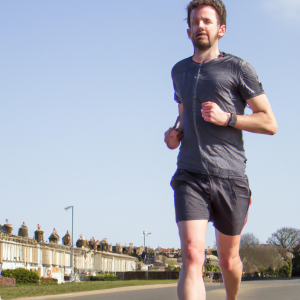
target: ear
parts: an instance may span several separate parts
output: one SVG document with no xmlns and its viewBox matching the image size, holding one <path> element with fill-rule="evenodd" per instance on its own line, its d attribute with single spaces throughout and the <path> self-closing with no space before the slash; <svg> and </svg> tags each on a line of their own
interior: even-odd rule
<svg viewBox="0 0 300 300">
<path fill-rule="evenodd" d="M 219 30 L 219 35 L 218 33 L 219 37 L 220 38 L 221 38 L 225 35 L 226 31 L 226 25 L 222 25 Z"/>
<path fill-rule="evenodd" d="M 192 39 L 192 37 L 191 28 L 189 28 L 188 30 L 187 28 L 187 33 L 189 38 Z"/>
</svg>

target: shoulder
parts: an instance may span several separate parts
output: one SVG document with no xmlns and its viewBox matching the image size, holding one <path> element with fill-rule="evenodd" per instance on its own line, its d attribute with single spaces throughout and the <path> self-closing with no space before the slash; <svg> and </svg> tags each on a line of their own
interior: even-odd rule
<svg viewBox="0 0 300 300">
<path fill-rule="evenodd" d="M 232 65 L 238 72 L 245 70 L 243 69 L 250 70 L 254 70 L 254 68 L 250 63 L 243 59 L 237 56 L 231 55 L 233 54 L 225 53 L 225 55 Z"/>
<path fill-rule="evenodd" d="M 180 61 L 173 66 L 171 74 L 173 78 L 176 74 L 181 72 L 187 69 L 191 63 L 192 61 L 192 57 L 187 57 L 189 58 L 186 58 Z"/>
<path fill-rule="evenodd" d="M 229 53 L 225 53 L 224 51 L 224 55 L 228 62 L 230 62 L 234 68 L 235 67 L 241 69 L 243 65 L 247 63 L 245 60 L 237 56 L 233 55 Z"/>
</svg>

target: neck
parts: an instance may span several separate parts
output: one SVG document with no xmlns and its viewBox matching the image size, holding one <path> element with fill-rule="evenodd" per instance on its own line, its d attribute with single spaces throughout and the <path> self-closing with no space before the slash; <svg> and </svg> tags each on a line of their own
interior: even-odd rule
<svg viewBox="0 0 300 300">
<path fill-rule="evenodd" d="M 218 45 L 216 45 L 206 50 L 202 51 L 197 48 L 195 48 L 194 53 L 193 60 L 198 63 L 202 63 L 207 62 L 219 56 L 220 52 Z"/>
</svg>

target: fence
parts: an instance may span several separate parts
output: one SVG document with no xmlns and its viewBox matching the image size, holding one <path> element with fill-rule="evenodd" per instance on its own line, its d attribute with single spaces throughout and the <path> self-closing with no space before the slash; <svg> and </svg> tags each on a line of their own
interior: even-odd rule
<svg viewBox="0 0 300 300">
<path fill-rule="evenodd" d="M 155 271 L 137 271 L 135 272 L 116 272 L 116 274 L 119 278 L 121 280 L 165 280 L 178 279 L 179 277 L 179 272 L 175 272 L 167 271 L 166 272 L 162 271 L 163 272 Z"/>
</svg>

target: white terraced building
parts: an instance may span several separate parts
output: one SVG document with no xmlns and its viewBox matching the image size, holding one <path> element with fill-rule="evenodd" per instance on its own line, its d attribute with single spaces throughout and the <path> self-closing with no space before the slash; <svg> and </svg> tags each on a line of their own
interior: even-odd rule
<svg viewBox="0 0 300 300">
<path fill-rule="evenodd" d="M 64 275 L 70 275 L 73 269 L 71 266 L 71 250 L 69 246 L 52 243 L 38 243 L 32 239 L 0 233 L 0 270 L 9 269 L 24 268 L 38 271 L 39 277 L 48 277 L 57 278 L 60 283 L 64 281 Z M 94 273 L 101 272 L 106 272 L 129 271 L 136 270 L 136 258 L 132 256 L 104 251 L 91 250 L 84 248 L 74 248 L 74 260 L 75 274 L 80 274 L 84 271 Z"/>
</svg>

